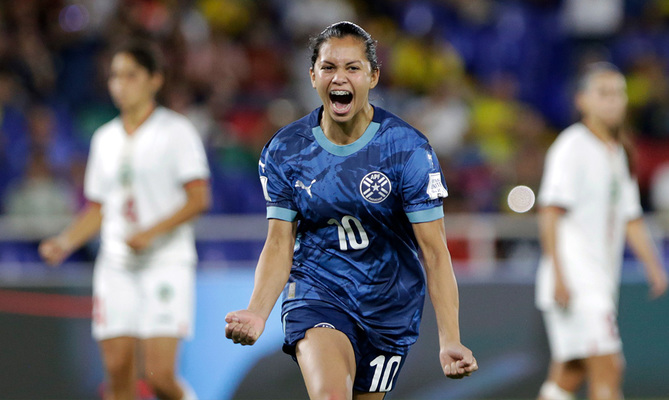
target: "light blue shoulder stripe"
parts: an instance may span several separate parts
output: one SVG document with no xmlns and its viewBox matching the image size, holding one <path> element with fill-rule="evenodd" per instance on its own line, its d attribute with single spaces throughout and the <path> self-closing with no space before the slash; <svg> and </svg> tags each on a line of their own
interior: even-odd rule
<svg viewBox="0 0 669 400">
<path fill-rule="evenodd" d="M 406 213 L 408 218 L 411 223 L 415 223 L 428 222 L 436 220 L 444 217 L 443 207 L 439 206 L 430 209 L 422 210 Z"/>
<path fill-rule="evenodd" d="M 346 145 L 338 145 L 331 142 L 325 135 L 320 126 L 312 127 L 312 131 L 316 140 L 320 146 L 333 155 L 342 156 L 348 156 L 356 152 L 361 149 L 370 142 L 380 127 L 380 123 L 372 121 L 367 128 L 361 137 L 354 142 Z"/>
<path fill-rule="evenodd" d="M 267 219 L 277 219 L 286 221 L 291 222 L 295 220 L 298 212 L 292 210 L 280 207 L 273 206 L 269 206 L 267 209 Z"/>
</svg>

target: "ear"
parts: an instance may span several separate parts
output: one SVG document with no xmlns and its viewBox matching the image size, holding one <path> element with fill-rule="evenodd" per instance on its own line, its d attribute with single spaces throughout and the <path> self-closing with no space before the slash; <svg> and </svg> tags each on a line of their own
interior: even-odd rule
<svg viewBox="0 0 669 400">
<path fill-rule="evenodd" d="M 154 89 L 156 93 L 161 89 L 164 83 L 164 73 L 160 73 L 156 72 L 151 78 L 151 82 Z"/>
<path fill-rule="evenodd" d="M 315 73 L 313 68 L 312 66 L 309 70 L 310 77 L 312 86 L 314 88 L 316 88 L 315 78 L 316 80 Z"/>
<path fill-rule="evenodd" d="M 372 71 L 371 74 L 371 76 L 370 89 L 376 88 L 375 87 L 378 83 L 380 76 L 380 70 L 378 67 L 377 69 Z"/>
</svg>

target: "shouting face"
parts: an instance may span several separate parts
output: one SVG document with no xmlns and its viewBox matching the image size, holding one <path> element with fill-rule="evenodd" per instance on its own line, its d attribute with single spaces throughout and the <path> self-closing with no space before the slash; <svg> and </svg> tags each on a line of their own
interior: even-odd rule
<svg viewBox="0 0 669 400">
<path fill-rule="evenodd" d="M 379 73 L 378 69 L 372 69 L 371 64 L 366 56 L 364 43 L 359 39 L 351 35 L 340 38 L 333 37 L 324 42 L 320 49 L 314 66 L 310 71 L 312 85 L 317 91 L 324 105 L 323 118 L 329 118 L 340 124 L 346 124 L 356 119 L 359 115 L 360 111 L 369 106 L 369 91 L 378 84 Z"/>
</svg>

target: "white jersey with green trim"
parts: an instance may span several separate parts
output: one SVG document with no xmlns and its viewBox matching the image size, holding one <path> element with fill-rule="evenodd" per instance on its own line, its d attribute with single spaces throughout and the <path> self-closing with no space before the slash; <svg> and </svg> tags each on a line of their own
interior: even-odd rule
<svg viewBox="0 0 669 400">
<path fill-rule="evenodd" d="M 618 144 L 608 144 L 598 138 L 583 123 L 576 123 L 562 132 L 548 151 L 538 199 L 541 206 L 557 206 L 565 209 L 566 213 L 559 219 L 556 236 L 557 255 L 560 260 L 566 284 L 570 292 L 572 305 L 579 308 L 609 309 L 616 310 L 627 222 L 642 216 L 637 182 L 630 175 L 627 158 L 623 147 Z M 546 309 L 554 305 L 554 273 L 551 259 L 543 255 L 537 275 L 536 298 L 538 308 Z"/>
<path fill-rule="evenodd" d="M 126 266 L 138 261 L 160 258 L 176 262 L 190 263 L 196 260 L 193 229 L 190 223 L 182 224 L 171 232 L 157 238 L 150 248 L 136 256 L 125 242 L 132 234 L 147 228 L 168 217 L 184 205 L 187 199 L 184 184 L 197 179 L 209 179 L 209 169 L 203 145 L 197 131 L 186 117 L 159 106 L 131 136 L 127 134 L 119 116 L 98 129 L 93 136 L 85 177 L 85 194 L 88 200 L 101 203 L 103 215 L 100 253 L 117 261 L 118 265 Z"/>
</svg>

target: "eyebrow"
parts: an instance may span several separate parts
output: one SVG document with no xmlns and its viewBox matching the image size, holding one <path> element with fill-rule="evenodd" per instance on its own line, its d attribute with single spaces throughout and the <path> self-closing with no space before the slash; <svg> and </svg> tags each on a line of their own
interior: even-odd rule
<svg viewBox="0 0 669 400">
<path fill-rule="evenodd" d="M 360 64 L 364 63 L 360 60 L 352 60 L 354 61 L 349 61 L 344 64 L 345 65 L 347 66 L 353 64 Z M 335 65 L 337 64 L 333 62 L 328 60 L 322 60 L 321 63 L 324 64 L 328 63 L 327 64 Z"/>
</svg>

